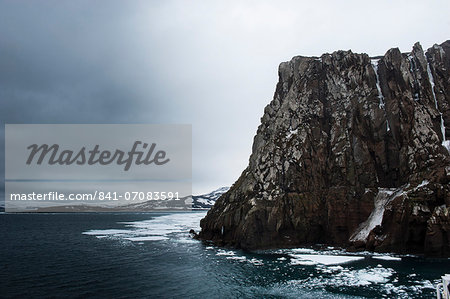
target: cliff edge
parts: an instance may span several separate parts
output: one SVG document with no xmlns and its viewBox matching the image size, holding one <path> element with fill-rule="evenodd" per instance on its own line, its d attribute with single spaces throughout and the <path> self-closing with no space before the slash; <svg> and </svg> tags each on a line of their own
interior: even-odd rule
<svg viewBox="0 0 450 299">
<path fill-rule="evenodd" d="M 410 53 L 401 53 L 398 48 L 391 49 L 382 57 L 372 58 L 365 54 L 356 54 L 349 51 L 339 51 L 319 57 L 296 57 L 279 65 L 279 79 L 272 102 L 266 107 L 254 140 L 248 166 L 227 193 L 223 194 L 201 222 L 200 239 L 210 240 L 218 245 L 233 246 L 246 249 L 258 249 L 296 246 L 321 243 L 360 249 L 406 253 L 421 253 L 434 256 L 450 256 L 450 40 L 424 51 L 417 42 Z"/>
</svg>

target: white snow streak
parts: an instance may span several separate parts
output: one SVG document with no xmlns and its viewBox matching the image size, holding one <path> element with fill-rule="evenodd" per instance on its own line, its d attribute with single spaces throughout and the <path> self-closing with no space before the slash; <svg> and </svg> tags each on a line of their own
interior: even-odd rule
<svg viewBox="0 0 450 299">
<path fill-rule="evenodd" d="M 387 116 L 384 99 L 381 88 L 380 83 L 378 72 L 378 59 L 372 59 L 371 62 L 371 64 L 375 73 L 376 77 L 376 87 L 378 92 L 379 104 L 379 108 L 384 110 L 384 112 L 386 120 L 387 131 L 391 130 L 390 129 L 389 122 Z"/>
<path fill-rule="evenodd" d="M 375 205 L 374 209 L 366 221 L 360 224 L 360 225 L 353 235 L 350 237 L 350 241 L 366 241 L 369 234 L 377 225 L 381 225 L 385 208 L 390 201 L 393 197 L 394 191 L 390 189 L 386 188 L 380 188 L 379 191 L 374 200 Z"/>
<path fill-rule="evenodd" d="M 444 120 L 442 114 L 439 109 L 434 88 L 435 88 L 435 84 L 434 80 L 429 63 L 427 61 L 427 70 L 429 81 L 431 85 L 432 94 L 435 104 L 435 106 L 440 116 L 441 126 L 442 142 L 442 144 L 447 150 L 450 154 L 450 141 L 446 141 L 445 131 L 445 127 Z"/>
</svg>

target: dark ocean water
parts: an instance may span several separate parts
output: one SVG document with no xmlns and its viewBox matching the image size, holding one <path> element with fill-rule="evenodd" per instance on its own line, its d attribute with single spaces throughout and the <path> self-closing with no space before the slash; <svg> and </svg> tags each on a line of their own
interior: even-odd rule
<svg viewBox="0 0 450 299">
<path fill-rule="evenodd" d="M 351 255 L 335 248 L 327 248 L 321 251 L 305 248 L 265 251 L 252 253 L 214 247 L 189 238 L 188 232 L 190 228 L 198 229 L 198 222 L 205 213 L 193 213 L 124 214 L 0 214 L 2 245 L 0 251 L 0 298 L 44 298 L 48 297 L 107 298 L 317 298 L 429 298 L 435 297 L 434 286 L 445 272 L 450 272 L 450 261 L 424 259 L 410 256 L 374 255 L 367 253 Z"/>
</svg>

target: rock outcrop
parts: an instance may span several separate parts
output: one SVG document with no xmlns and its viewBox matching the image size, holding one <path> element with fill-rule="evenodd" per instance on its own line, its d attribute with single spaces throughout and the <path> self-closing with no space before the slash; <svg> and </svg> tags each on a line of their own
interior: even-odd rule
<svg viewBox="0 0 450 299">
<path fill-rule="evenodd" d="M 383 57 L 371 58 L 366 54 L 356 54 L 349 51 L 339 51 L 317 57 L 296 57 L 279 65 L 279 81 L 272 101 L 266 108 L 256 135 L 248 166 L 228 192 L 221 196 L 202 221 L 199 239 L 212 240 L 215 244 L 251 249 L 286 247 L 322 243 L 361 249 L 407 253 L 423 253 L 436 256 L 450 256 L 450 147 L 448 142 L 450 130 L 450 41 L 435 45 L 425 53 L 417 42 L 410 53 L 402 53 L 396 48 L 389 50 Z"/>
</svg>

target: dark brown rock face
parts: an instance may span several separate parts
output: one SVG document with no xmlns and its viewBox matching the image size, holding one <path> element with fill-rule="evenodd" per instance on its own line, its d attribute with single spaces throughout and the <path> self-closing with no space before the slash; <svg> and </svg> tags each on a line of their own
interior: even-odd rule
<svg viewBox="0 0 450 299">
<path fill-rule="evenodd" d="M 392 49 L 378 59 L 371 59 L 367 54 L 356 54 L 349 51 L 339 51 L 316 58 L 299 56 L 279 65 L 279 81 L 272 101 L 266 108 L 256 135 L 248 166 L 228 192 L 221 196 L 202 222 L 199 238 L 212 241 L 219 245 L 228 245 L 251 249 L 298 246 L 307 244 L 322 243 L 372 250 L 430 254 L 440 256 L 450 256 L 450 157 L 449 153 L 450 125 L 450 40 L 423 52 L 419 43 L 415 44 L 411 53 L 403 54 L 397 49 Z"/>
</svg>

